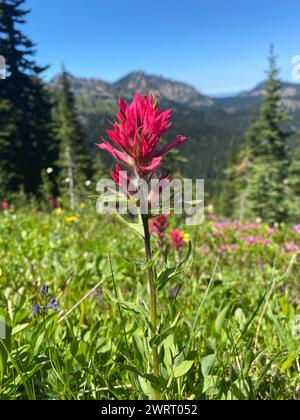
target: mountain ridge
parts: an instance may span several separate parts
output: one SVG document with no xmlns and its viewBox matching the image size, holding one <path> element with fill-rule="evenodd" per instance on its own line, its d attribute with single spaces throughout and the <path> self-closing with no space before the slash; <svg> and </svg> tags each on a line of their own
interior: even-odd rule
<svg viewBox="0 0 300 420">
<path fill-rule="evenodd" d="M 112 120 L 117 110 L 117 100 L 121 96 L 128 102 L 132 101 L 136 89 L 145 94 L 151 93 L 159 96 L 162 108 L 173 108 L 173 124 L 166 136 L 166 140 L 172 139 L 179 134 L 187 136 L 189 140 L 180 151 L 185 159 L 185 163 L 179 163 L 179 169 L 189 178 L 205 178 L 208 191 L 218 191 L 222 181 L 224 171 L 230 151 L 233 146 L 242 144 L 245 138 L 245 134 L 253 118 L 257 115 L 264 96 L 264 82 L 259 83 L 252 89 L 231 97 L 213 98 L 205 95 L 186 83 L 178 82 L 155 75 L 149 75 L 141 71 L 129 73 L 114 83 L 106 82 L 100 79 L 77 78 L 73 75 L 69 75 L 71 87 L 76 97 L 78 111 L 85 131 L 87 149 L 94 155 L 94 146 L 108 127 L 108 120 Z M 300 129 L 300 85 L 287 83 L 283 83 L 282 96 L 282 104 L 288 108 L 292 118 L 289 129 Z M 102 153 L 101 158 L 104 164 L 112 165 L 107 154 Z M 50 82 L 51 89 L 57 88 L 59 80 L 59 75 Z"/>
<path fill-rule="evenodd" d="M 231 101 L 236 102 L 238 99 L 253 98 L 257 97 L 262 99 L 264 95 L 263 89 L 265 82 L 263 81 L 257 84 L 254 88 L 240 92 L 235 95 L 214 97 L 209 95 L 206 95 L 190 84 L 153 74 L 149 74 L 141 70 L 131 72 L 114 82 L 107 82 L 99 78 L 83 78 L 77 77 L 69 73 L 69 79 L 74 93 L 85 96 L 87 91 L 92 96 L 99 96 L 99 98 L 114 100 L 119 96 L 123 95 L 126 97 L 131 95 L 138 90 L 142 92 L 155 94 L 169 101 L 195 108 L 205 106 L 217 106 L 225 104 Z M 283 82 L 283 100 L 292 99 L 299 101 L 300 108 L 300 84 Z M 59 79 L 59 75 L 53 78 L 50 82 L 51 87 L 57 85 Z M 288 108 L 291 104 L 287 103 Z"/>
</svg>

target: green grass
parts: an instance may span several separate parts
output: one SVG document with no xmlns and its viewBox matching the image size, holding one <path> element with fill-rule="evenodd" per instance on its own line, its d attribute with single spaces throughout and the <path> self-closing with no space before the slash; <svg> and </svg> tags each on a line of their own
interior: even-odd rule
<svg viewBox="0 0 300 420">
<path fill-rule="evenodd" d="M 97 216 L 94 207 L 88 207 L 77 212 L 78 222 L 69 224 L 66 220 L 70 213 L 34 214 L 30 209 L 0 214 L 0 314 L 6 318 L 7 338 L 0 341 L 0 399 L 140 399 L 151 398 L 156 379 L 151 374 L 151 360 L 145 316 L 147 312 L 148 298 L 146 275 L 140 260 L 144 257 L 143 243 L 113 218 Z M 221 238 L 213 236 L 213 223 L 208 221 L 201 226 L 188 229 L 193 245 L 192 255 L 186 268 L 171 279 L 159 293 L 159 314 L 161 325 L 159 340 L 160 359 L 162 366 L 160 382 L 164 399 L 300 399 L 300 314 L 299 257 L 296 252 L 285 252 L 285 243 L 300 242 L 300 237 L 290 228 L 283 227 L 270 238 L 270 244 L 247 245 L 241 238 L 258 233 L 243 232 L 229 228 L 223 229 Z M 51 293 L 59 299 L 59 313 L 49 312 L 44 321 L 37 317 L 29 321 L 30 310 L 43 284 L 49 285 Z M 218 249 L 223 243 L 239 245 L 239 249 L 221 254 Z M 266 226 L 253 228 L 266 237 Z M 182 222 L 172 219 L 172 225 L 178 227 Z M 188 249 L 183 249 L 180 258 L 184 258 Z M 175 257 L 170 251 L 170 265 Z"/>
</svg>

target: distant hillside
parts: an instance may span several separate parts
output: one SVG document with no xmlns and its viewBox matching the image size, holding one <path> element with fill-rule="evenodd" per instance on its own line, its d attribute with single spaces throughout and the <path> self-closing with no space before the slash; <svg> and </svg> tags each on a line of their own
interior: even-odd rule
<svg viewBox="0 0 300 420">
<path fill-rule="evenodd" d="M 178 134 L 188 135 L 190 141 L 183 146 L 182 153 L 187 157 L 187 163 L 183 163 L 181 168 L 187 176 L 205 178 L 209 187 L 217 187 L 223 176 L 223 171 L 227 161 L 228 154 L 233 143 L 241 143 L 244 139 L 244 133 L 253 118 L 257 113 L 264 96 L 264 83 L 259 84 L 256 88 L 248 92 L 244 92 L 236 96 L 224 98 L 212 98 L 204 95 L 188 84 L 170 80 L 159 76 L 148 75 L 142 71 L 130 73 L 115 83 L 109 83 L 96 79 L 81 79 L 70 75 L 71 86 L 77 98 L 78 108 L 86 133 L 87 146 L 91 151 L 95 151 L 94 145 L 100 137 L 105 135 L 105 130 L 108 126 L 107 120 L 112 119 L 117 107 L 117 100 L 121 96 L 130 101 L 137 90 L 143 93 L 152 93 L 160 97 L 160 102 L 163 107 L 171 107 L 174 111 L 174 123 L 168 135 L 169 139 Z M 282 94 L 283 98 L 282 102 L 292 115 L 291 125 L 293 129 L 300 128 L 300 85 L 284 84 Z M 49 83 L 53 89 L 57 86 L 58 76 Z M 103 162 L 109 162 L 109 157 L 102 153 Z"/>
</svg>

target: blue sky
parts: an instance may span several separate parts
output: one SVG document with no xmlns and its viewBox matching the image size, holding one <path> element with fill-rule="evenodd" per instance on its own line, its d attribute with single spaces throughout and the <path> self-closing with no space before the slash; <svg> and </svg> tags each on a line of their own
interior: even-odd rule
<svg viewBox="0 0 300 420">
<path fill-rule="evenodd" d="M 204 93 L 217 95 L 232 93 L 251 88 L 263 79 L 269 45 L 273 41 L 279 58 L 278 63 L 282 71 L 281 75 L 284 80 L 291 81 L 292 57 L 300 54 L 300 33 L 299 28 L 300 6 L 299 0 L 127 0 L 27 0 L 27 6 L 33 11 L 28 17 L 26 32 L 38 45 L 37 59 L 42 64 L 50 64 L 51 67 L 47 74 L 48 78 L 57 73 L 63 61 L 70 72 L 79 77 L 95 77 L 110 81 L 114 81 L 131 71 L 142 70 L 192 84 Z"/>
</svg>

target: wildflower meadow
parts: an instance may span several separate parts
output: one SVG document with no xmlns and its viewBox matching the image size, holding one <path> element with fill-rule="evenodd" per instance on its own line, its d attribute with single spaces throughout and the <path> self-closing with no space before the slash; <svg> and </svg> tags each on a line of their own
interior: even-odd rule
<svg viewBox="0 0 300 420">
<path fill-rule="evenodd" d="M 2 204 L 0 229 L 2 324 L 0 377 L 2 398 L 33 399 L 138 399 L 175 400 L 224 399 L 296 399 L 300 397 L 298 348 L 300 339 L 299 288 L 297 280 L 299 274 L 300 226 L 268 225 L 261 221 L 243 222 L 208 213 L 202 224 L 187 227 L 182 216 L 172 215 L 172 209 L 162 215 L 140 214 L 131 222 L 120 216 L 98 214 L 92 198 L 72 212 L 60 206 L 60 200 L 50 200 L 46 211 L 17 209 L 6 200 Z M 139 189 L 136 179 L 146 179 L 147 184 L 163 162 L 160 156 L 171 148 L 180 146 L 186 139 L 181 137 L 159 150 L 157 146 L 171 116 L 170 112 L 162 112 L 152 97 L 142 97 L 138 93 L 130 106 L 120 100 L 119 121 L 108 134 L 118 149 L 106 143 L 99 144 L 125 166 L 135 180 L 135 190 Z M 126 185 L 133 181 L 118 166 L 111 176 L 118 186 L 124 178 Z M 169 174 L 158 191 L 158 195 L 167 187 L 171 179 Z M 113 197 L 118 204 L 122 193 Z M 128 194 L 126 198 L 135 201 L 135 196 Z M 145 201 L 154 197 L 150 194 Z"/>
<path fill-rule="evenodd" d="M 162 399 L 299 399 L 299 369 L 298 350 L 300 338 L 298 264 L 300 241 L 299 233 L 290 227 L 280 226 L 271 235 L 264 224 L 246 225 L 208 220 L 199 227 L 186 229 L 176 217 L 170 217 L 160 232 L 168 258 L 168 268 L 163 268 L 164 253 L 153 255 L 161 283 L 157 288 L 159 299 L 156 337 L 151 341 L 152 330 L 148 324 L 150 304 L 147 287 L 147 268 L 142 241 L 137 241 L 135 235 L 113 218 L 97 216 L 93 205 L 87 204 L 86 208 L 76 213 L 76 222 L 69 221 L 73 214 L 66 211 L 35 214 L 31 211 L 9 209 L 2 212 L 0 228 L 1 266 L 1 313 L 6 322 L 6 339 L 1 341 L 1 399 L 151 399 L 155 390 L 159 385 Z M 153 375 L 151 348 L 156 345 L 159 353 L 160 369 L 159 379 Z M 192 250 L 188 261 L 178 267 L 178 261 L 184 261 L 189 247 L 187 241 L 181 240 L 179 228 L 192 239 Z M 46 302 L 39 289 L 49 285 Z M 52 308 L 49 300 L 53 297 L 57 300 L 57 308 Z M 154 249 L 159 238 L 153 233 L 152 242 Z M 249 237 L 261 239 L 249 243 Z"/>
</svg>

